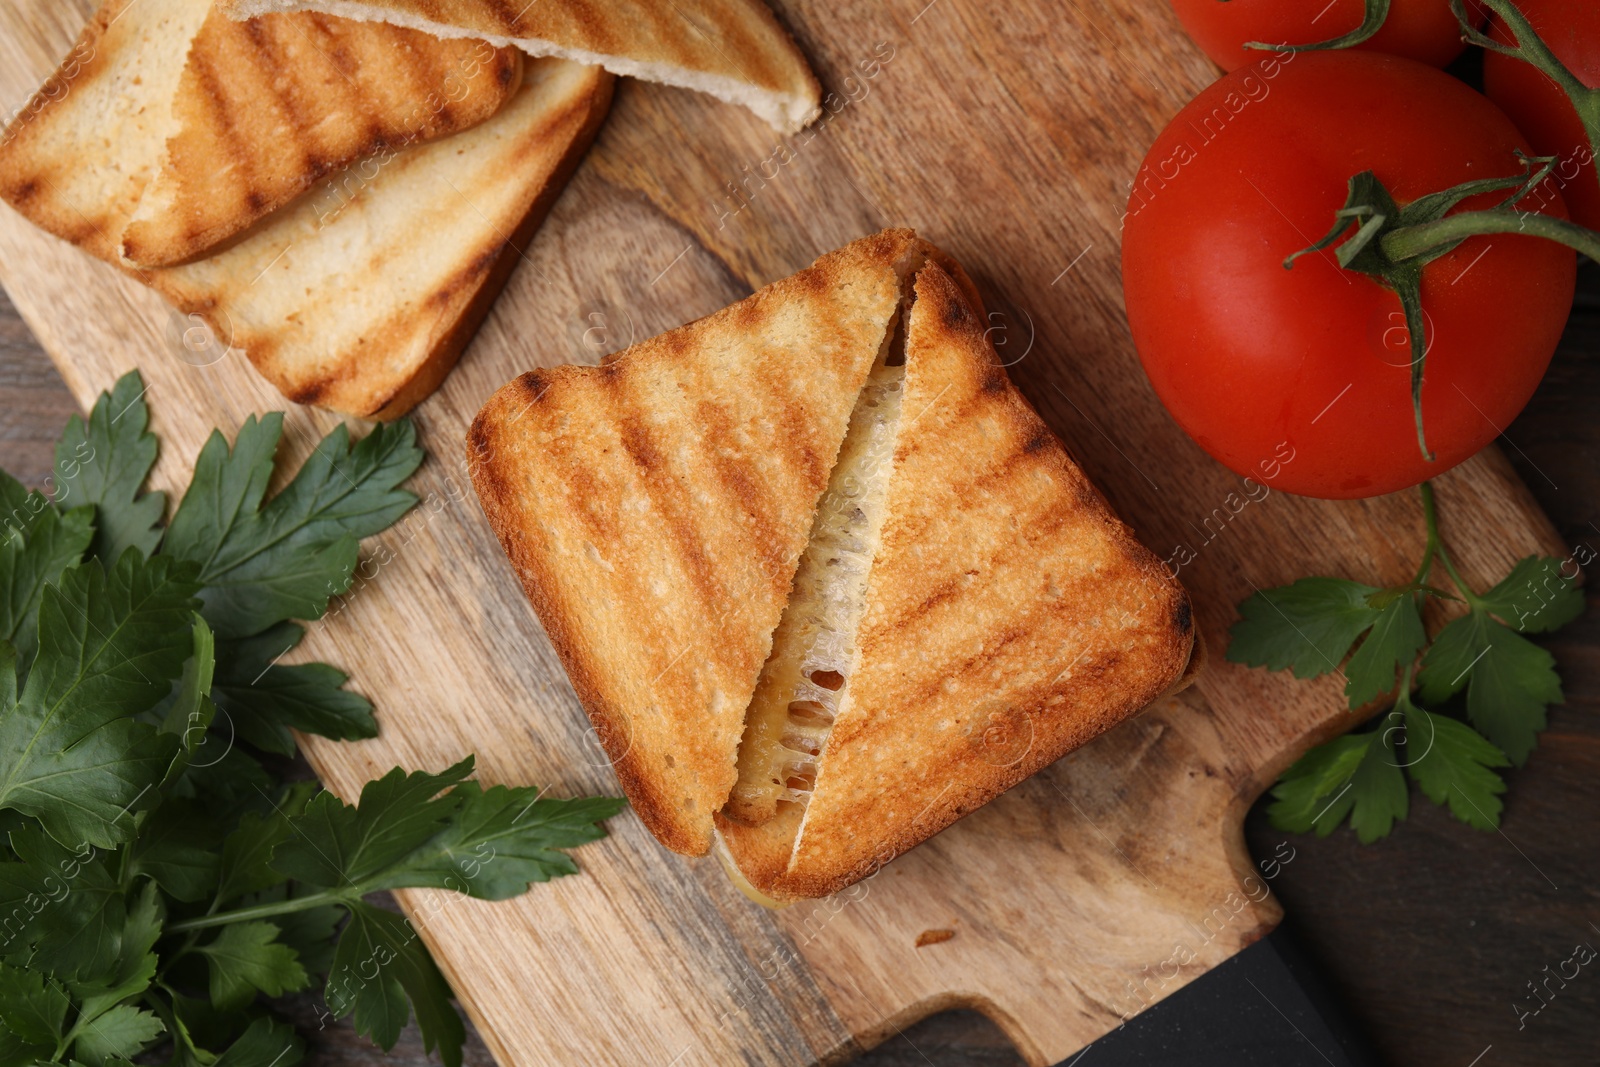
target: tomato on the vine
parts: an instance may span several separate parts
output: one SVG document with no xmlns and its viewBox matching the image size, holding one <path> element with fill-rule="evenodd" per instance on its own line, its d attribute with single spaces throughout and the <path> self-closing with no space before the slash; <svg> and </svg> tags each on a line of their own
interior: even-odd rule
<svg viewBox="0 0 1600 1067">
<path fill-rule="evenodd" d="M 1263 52 L 1245 47 L 1247 42 L 1306 45 L 1334 39 L 1359 28 L 1363 22 L 1365 0 L 1334 0 L 1326 4 L 1309 0 L 1170 0 L 1189 37 L 1213 60 L 1228 71 L 1260 59 Z M 1355 48 L 1408 57 L 1440 68 L 1450 63 L 1464 48 L 1460 28 L 1447 0 L 1393 0 L 1383 27 Z"/>
<path fill-rule="evenodd" d="M 1576 221 L 1592 229 L 1600 229 L 1600 181 L 1596 174 L 1594 150 L 1570 99 L 1549 76 L 1520 59 L 1486 50 L 1484 64 L 1484 91 L 1508 114 L 1540 154 L 1559 156 L 1553 178 Z M 1566 0 L 1517 0 L 1519 8 L 1554 54 L 1578 79 L 1591 88 L 1600 87 L 1600 3 L 1579 4 Z M 1496 19 L 1491 25 L 1491 37 L 1504 43 L 1512 43 L 1503 25 Z"/>
<path fill-rule="evenodd" d="M 1363 497 L 1399 490 L 1446 471 L 1492 441 L 1525 405 L 1545 371 L 1570 311 L 1575 282 L 1574 252 L 1522 234 L 1470 237 L 1421 269 L 1426 351 L 1420 398 L 1431 461 L 1419 449 L 1412 402 L 1411 341 L 1395 290 L 1338 265 L 1331 251 L 1302 256 L 1287 270 L 1283 261 L 1329 231 L 1353 175 L 1370 169 L 1401 205 L 1469 180 L 1517 176 L 1524 139 L 1496 106 L 1457 80 L 1419 62 L 1347 50 L 1269 57 L 1225 76 L 1180 111 L 1158 138 L 1137 173 L 1124 222 L 1123 273 L 1128 318 L 1141 361 L 1159 396 L 1180 425 L 1206 450 L 1236 472 L 1259 479 L 1272 470 L 1272 487 L 1315 497 Z M 1504 201 L 1504 193 L 1478 195 L 1459 206 L 1476 210 Z M 1565 213 L 1557 195 L 1531 209 L 1560 217 Z"/>
</svg>

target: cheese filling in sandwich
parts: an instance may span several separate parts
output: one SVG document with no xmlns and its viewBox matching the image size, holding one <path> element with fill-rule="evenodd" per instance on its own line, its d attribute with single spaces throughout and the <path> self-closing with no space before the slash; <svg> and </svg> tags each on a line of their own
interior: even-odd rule
<svg viewBox="0 0 1600 1067">
<path fill-rule="evenodd" d="M 1196 651 L 1188 597 L 1116 517 L 1006 375 L 985 334 L 981 304 L 959 265 L 907 230 L 892 230 L 855 242 L 721 312 L 632 347 L 603 366 L 533 371 L 504 388 L 482 409 L 469 434 L 469 459 L 479 496 L 641 819 L 664 845 L 689 855 L 717 850 L 752 894 L 779 902 L 837 892 L 1188 680 Z"/>
</svg>

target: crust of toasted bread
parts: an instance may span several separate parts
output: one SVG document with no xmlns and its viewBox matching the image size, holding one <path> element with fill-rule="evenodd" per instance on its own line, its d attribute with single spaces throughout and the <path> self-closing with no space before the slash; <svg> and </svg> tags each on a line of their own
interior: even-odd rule
<svg viewBox="0 0 1600 1067">
<path fill-rule="evenodd" d="M 220 339 L 243 351 L 261 373 L 291 400 L 364 417 L 392 418 L 406 411 L 437 387 L 473 334 L 525 245 L 591 140 L 609 105 L 612 77 L 596 68 L 551 59 L 528 62 L 523 87 L 494 117 L 453 137 L 362 161 L 250 230 L 222 251 L 192 263 L 146 272 L 149 282 L 184 312 L 202 314 Z"/>
<path fill-rule="evenodd" d="M 165 266 L 191 259 L 300 196 L 326 176 L 359 159 L 459 132 L 486 120 L 513 97 L 521 81 L 522 53 L 479 41 L 443 40 L 425 33 L 379 23 L 356 22 L 313 13 L 276 14 L 240 23 L 213 9 L 194 38 L 171 106 L 171 133 L 162 163 L 145 189 L 122 237 L 121 256 L 141 267 Z"/>
<path fill-rule="evenodd" d="M 447 37 L 476 37 L 501 45 L 515 44 L 534 56 L 553 56 L 604 67 L 614 73 L 707 92 L 729 102 L 744 105 L 780 131 L 796 132 L 820 114 L 821 89 L 798 47 L 761 0 L 612 0 L 604 5 L 565 0 L 506 3 L 501 0 L 219 0 L 222 8 L 237 19 L 286 10 L 314 10 L 351 19 L 381 20 Z"/>
<path fill-rule="evenodd" d="M 182 71 L 181 58 L 206 17 L 210 0 L 107 0 L 87 24 L 74 49 L 0 136 L 0 196 L 36 225 L 113 264 L 120 264 L 120 237 L 163 153 L 170 130 L 171 103 Z"/>
<path fill-rule="evenodd" d="M 636 345 L 604 366 L 531 371 L 496 393 L 477 416 L 468 438 L 468 464 L 486 513 L 560 657 L 635 810 L 658 839 L 676 851 L 699 856 L 711 847 L 712 817 L 732 787 L 743 720 L 857 395 L 891 332 L 907 277 L 929 251 L 909 230 L 866 237 L 708 317 Z"/>
<path fill-rule="evenodd" d="M 870 574 L 856 667 L 821 755 L 810 803 L 756 828 L 717 819 L 729 853 L 755 888 L 779 900 L 837 892 L 1137 711 L 1183 679 L 1192 659 L 1194 632 L 1188 595 L 1120 521 L 1009 379 L 986 338 L 981 311 L 936 263 L 918 274 L 906 349 L 906 390 L 882 539 Z"/>
</svg>

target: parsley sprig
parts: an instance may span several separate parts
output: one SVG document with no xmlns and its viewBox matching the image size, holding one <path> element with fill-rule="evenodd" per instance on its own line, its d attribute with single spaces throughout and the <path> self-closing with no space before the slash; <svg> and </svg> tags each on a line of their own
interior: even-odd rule
<svg viewBox="0 0 1600 1067">
<path fill-rule="evenodd" d="M 1538 556 L 1524 558 L 1496 585 L 1480 594 L 1462 578 L 1440 536 L 1433 488 L 1420 486 L 1428 539 L 1416 575 L 1404 585 L 1380 588 L 1345 579 L 1314 577 L 1256 593 L 1242 603 L 1226 658 L 1235 663 L 1292 671 L 1297 678 L 1313 678 L 1342 669 L 1349 708 L 1360 711 L 1392 696 L 1393 703 L 1366 728 L 1311 749 L 1287 770 L 1272 791 L 1271 820 L 1278 829 L 1327 835 L 1347 819 L 1363 843 L 1386 836 L 1409 809 L 1408 775 L 1434 803 L 1446 804 L 1457 819 L 1484 830 L 1498 827 L 1505 787 L 1498 769 L 1525 763 L 1546 723 L 1546 708 L 1564 700 L 1552 655 L 1522 635 L 1554 631 L 1579 616 L 1585 606 L 1570 561 Z M 1421 608 L 1430 600 L 1448 601 L 1466 608 L 1428 639 Z M 1436 567 L 1444 572 L 1454 594 L 1429 583 Z"/>
<path fill-rule="evenodd" d="M 320 985 L 330 1017 L 352 1016 L 356 1030 L 391 1048 L 409 1016 L 449 1067 L 460 1065 L 463 1028 L 448 987 L 409 921 L 367 899 L 384 889 L 440 888 L 491 901 L 521 895 L 531 884 L 578 871 L 567 850 L 599 838 L 622 802 L 612 798 L 554 799 L 533 788 L 482 787 L 471 779 L 472 756 L 439 773 L 392 771 L 365 787 L 356 806 L 282 774 L 295 730 L 346 740 L 376 735 L 372 707 L 328 664 L 279 664 L 333 597 L 349 589 L 361 539 L 389 527 L 417 501 L 400 486 L 423 460 L 408 422 L 379 427 L 355 444 L 342 427 L 329 434 L 284 488 L 269 497 L 283 417 L 249 418 L 231 444 L 214 432 L 167 527 L 163 495 L 142 490 L 157 453 L 139 376 L 131 373 L 63 433 L 48 496 L 0 472 L 0 1067 L 53 1063 L 100 1067 L 162 1062 L 182 1067 L 292 1067 L 304 1042 L 265 999 Z"/>
</svg>

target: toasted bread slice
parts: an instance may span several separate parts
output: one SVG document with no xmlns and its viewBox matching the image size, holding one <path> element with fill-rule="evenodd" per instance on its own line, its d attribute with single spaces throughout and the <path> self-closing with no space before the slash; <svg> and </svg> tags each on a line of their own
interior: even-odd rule
<svg viewBox="0 0 1600 1067">
<path fill-rule="evenodd" d="M 756 890 L 776 899 L 822 896 L 843 888 L 1142 708 L 1184 677 L 1195 641 L 1188 596 L 1119 520 L 1007 377 L 985 335 L 983 317 L 947 272 L 930 263 L 918 274 L 906 343 L 903 399 L 884 421 L 894 462 L 864 465 L 855 489 L 868 521 L 858 524 L 868 574 L 796 598 L 789 614 L 815 613 L 815 603 L 859 600 L 856 610 L 821 641 L 804 627 L 782 627 L 770 664 L 798 658 L 814 672 L 827 671 L 834 710 L 817 715 L 817 693 L 801 693 L 779 745 L 782 795 L 769 816 L 731 808 L 716 819 L 731 859 Z M 741 765 L 771 766 L 772 745 L 747 731 Z M 874 495 L 884 499 L 876 523 L 871 513 Z M 811 644 L 798 653 L 784 641 Z"/>
<path fill-rule="evenodd" d="M 221 340 L 246 353 L 257 369 L 291 400 L 381 420 L 402 414 L 433 390 L 451 368 L 597 129 L 609 105 L 612 77 L 600 69 L 548 58 L 527 63 L 522 87 L 509 104 L 488 120 L 451 138 L 367 158 L 244 234 L 225 250 L 196 262 L 146 272 L 147 281 L 186 313 L 201 314 Z"/>
<path fill-rule="evenodd" d="M 414 30 L 306 13 L 272 15 L 238 23 L 213 9 L 192 41 L 170 109 L 172 134 L 162 163 L 150 181 L 122 237 L 121 255 L 139 266 L 164 266 L 190 259 L 295 199 L 324 177 L 356 160 L 468 129 L 497 112 L 514 94 L 521 80 L 522 53 L 512 48 L 496 49 L 482 41 L 446 41 Z M 166 55 L 150 65 L 172 62 Z"/>
<path fill-rule="evenodd" d="M 315 10 L 352 19 L 381 20 L 449 37 L 477 37 L 498 45 L 515 44 L 534 56 L 555 56 L 604 67 L 614 73 L 703 91 L 731 103 L 742 104 L 782 132 L 796 132 L 820 113 L 820 88 L 801 52 L 761 0 L 612 0 L 604 5 L 568 0 L 314 0 L 218 0 L 237 19 L 288 10 Z"/>
<path fill-rule="evenodd" d="M 8 127 L 0 141 L 0 196 L 36 225 L 111 263 L 118 264 L 121 236 L 163 154 L 170 131 L 171 104 L 183 69 L 182 57 L 205 20 L 211 0 L 106 0 L 86 27 L 70 55 Z"/>
<path fill-rule="evenodd" d="M 732 788 L 744 718 L 858 394 L 893 332 L 905 281 L 930 250 L 910 232 L 900 229 L 855 242 L 720 312 L 632 347 L 606 365 L 533 371 L 495 393 L 470 428 L 468 456 L 477 493 L 641 819 L 664 845 L 690 855 L 709 851 L 713 818 Z"/>
</svg>

